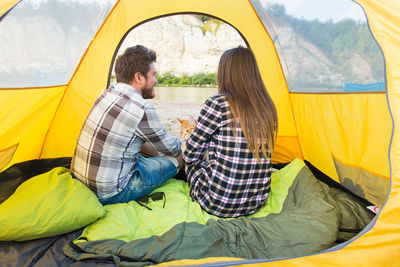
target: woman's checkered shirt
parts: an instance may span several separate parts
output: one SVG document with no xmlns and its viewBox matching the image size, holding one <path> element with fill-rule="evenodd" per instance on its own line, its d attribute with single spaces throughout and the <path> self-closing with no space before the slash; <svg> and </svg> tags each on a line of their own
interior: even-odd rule
<svg viewBox="0 0 400 267">
<path fill-rule="evenodd" d="M 186 163 L 186 170 L 192 198 L 198 202 L 207 212 L 222 217 L 235 217 L 252 214 L 266 203 L 270 191 L 271 173 L 271 153 L 268 151 L 268 158 L 262 158 L 257 162 L 247 144 L 240 126 L 232 129 L 231 125 L 229 104 L 225 96 L 218 94 L 207 99 L 201 110 L 196 127 L 187 142 L 187 146 L 182 158 Z M 208 161 L 203 160 L 206 150 L 208 150 Z M 236 135 L 232 132 L 236 130 Z"/>
</svg>

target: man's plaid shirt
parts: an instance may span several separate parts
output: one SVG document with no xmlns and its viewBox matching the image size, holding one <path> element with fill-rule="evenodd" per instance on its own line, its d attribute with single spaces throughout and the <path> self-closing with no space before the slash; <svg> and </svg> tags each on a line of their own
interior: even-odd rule
<svg viewBox="0 0 400 267">
<path fill-rule="evenodd" d="M 176 156 L 181 152 L 181 142 L 167 132 L 153 106 L 144 99 L 133 86 L 123 83 L 119 83 L 103 91 L 94 104 L 81 131 L 71 165 L 71 173 L 88 186 L 102 199 L 110 197 L 118 193 L 126 186 L 134 171 L 137 163 L 137 155 L 145 141 L 150 142 L 160 153 Z"/>
<path fill-rule="evenodd" d="M 192 198 L 198 202 L 207 212 L 222 217 L 235 217 L 252 214 L 265 204 L 269 195 L 272 169 L 269 151 L 267 160 L 262 157 L 260 161 L 256 160 L 248 146 L 240 126 L 232 129 L 229 105 L 225 96 L 219 94 L 211 97 L 206 101 L 201 110 L 197 125 L 188 140 L 186 149 L 182 157 L 186 163 L 186 172 Z M 208 162 L 202 159 L 208 148 Z M 236 137 L 232 132 L 236 130 Z"/>
</svg>

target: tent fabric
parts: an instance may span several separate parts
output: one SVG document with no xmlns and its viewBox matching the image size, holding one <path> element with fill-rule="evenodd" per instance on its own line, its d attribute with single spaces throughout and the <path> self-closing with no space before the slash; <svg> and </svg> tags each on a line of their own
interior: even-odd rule
<svg viewBox="0 0 400 267">
<path fill-rule="evenodd" d="M 304 157 L 330 177 L 339 182 L 338 175 L 332 157 L 333 156 L 342 162 L 377 174 L 388 179 L 390 175 L 387 157 L 391 132 L 387 130 L 393 128 L 387 104 L 385 93 L 355 94 L 308 94 L 294 93 L 290 95 L 299 137 Z M 328 160 L 317 160 L 322 156 Z M 375 157 L 380 154 L 383 157 Z"/>
<path fill-rule="evenodd" d="M 371 84 L 363 84 L 351 83 L 347 82 L 349 83 L 345 83 L 343 91 L 345 92 L 349 92 L 368 91 L 383 91 L 385 90 L 385 86 L 384 82 L 379 82 Z"/>
<path fill-rule="evenodd" d="M 4 149 L 16 146 L 18 143 L 18 146 L 11 160 L 7 160 L 9 163 L 1 167 L 6 168 L 14 163 L 40 158 L 40 152 L 42 148 L 44 139 L 60 102 L 62 99 L 66 86 L 53 87 L 37 89 L 32 88 L 19 90 L 5 89 L 0 89 L 0 105 L 3 112 L 0 112 L 0 116 L 1 150 L 5 151 Z M 0 161 L 5 160 L 8 154 L 0 152 Z"/>
<path fill-rule="evenodd" d="M 386 199 L 390 184 L 389 180 L 378 176 L 374 174 L 353 166 L 347 166 L 334 158 L 335 166 L 339 176 L 340 184 L 358 196 L 371 202 L 380 207 L 382 207 Z"/>
<path fill-rule="evenodd" d="M 127 32 L 133 27 L 150 19 L 172 14 L 197 12 L 211 15 L 228 22 L 240 32 L 254 52 L 259 63 L 262 76 L 278 109 L 279 127 L 277 146 L 272 159 L 277 163 L 288 162 L 297 157 L 307 160 L 336 181 L 341 181 L 333 158 L 346 165 L 358 168 L 390 182 L 389 192 L 379 215 L 362 233 L 352 240 L 320 254 L 273 262 L 266 260 L 264 264 L 317 265 L 334 261 L 337 265 L 347 266 L 351 261 L 361 265 L 382 265 L 400 260 L 400 231 L 398 226 L 400 195 L 400 141 L 399 137 L 400 105 L 400 51 L 400 34 L 398 30 L 400 6 L 399 1 L 383 0 L 357 0 L 367 15 L 370 30 L 382 51 L 385 61 L 386 91 L 381 93 L 311 94 L 288 93 L 284 75 L 273 42 L 267 30 L 259 19 L 251 1 L 236 1 L 234 5 L 229 0 L 185 1 L 162 1 L 120 0 L 115 5 L 96 34 L 86 50 L 68 84 L 48 87 L 0 88 L 0 159 L 3 169 L 25 161 L 53 157 L 71 157 L 80 128 L 95 98 L 106 87 L 111 62 L 118 46 Z M 19 1 L 6 0 L 1 2 L 0 11 L 2 15 Z M 2 21 L 13 13 L 9 11 Z M 251 264 L 251 261 L 244 261 L 243 264 Z"/>
<path fill-rule="evenodd" d="M 2 1 L 0 4 L 0 17 L 4 15 L 7 12 L 21 0 L 12 0 L 10 1 Z"/>
<path fill-rule="evenodd" d="M 2 170 L 5 166 L 9 165 L 8 164 L 12 159 L 16 150 L 18 147 L 18 143 L 8 148 L 6 148 L 1 151 L 0 152 L 0 170 Z"/>
<path fill-rule="evenodd" d="M 400 54 L 397 48 L 400 44 L 400 35 L 396 26 L 400 23 L 400 18 L 396 15 L 400 10 L 400 3 L 392 1 L 359 0 L 358 2 L 363 8 L 367 15 L 370 28 L 374 36 L 381 48 L 385 57 L 387 93 L 386 97 L 389 107 L 391 118 L 383 117 L 379 119 L 388 120 L 392 120 L 392 131 L 388 131 L 391 137 L 388 156 L 390 164 L 389 169 L 391 184 L 389 195 L 383 208 L 373 224 L 360 236 L 342 247 L 331 250 L 326 253 L 286 260 L 282 262 L 267 262 L 261 265 L 266 266 L 283 265 L 300 266 L 304 265 L 313 266 L 335 262 L 339 266 L 347 266 L 351 263 L 361 266 L 379 266 L 390 265 L 400 260 L 400 255 L 398 252 L 400 248 L 400 233 L 398 225 L 399 214 L 398 204 L 400 200 L 400 142 L 398 134 L 392 134 L 399 131 L 399 127 L 400 115 L 400 98 L 398 92 L 398 88 L 400 88 L 400 79 L 398 73 L 400 73 Z M 378 160 L 386 158 L 386 155 L 382 155 Z M 388 148 L 388 144 L 384 144 L 384 148 Z M 375 123 L 381 123 L 379 120 Z M 381 138 L 380 139 L 375 140 L 379 142 Z"/>
</svg>

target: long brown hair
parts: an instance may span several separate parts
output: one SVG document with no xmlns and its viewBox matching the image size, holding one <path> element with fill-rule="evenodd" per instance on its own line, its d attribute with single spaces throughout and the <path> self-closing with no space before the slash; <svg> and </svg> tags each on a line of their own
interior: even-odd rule
<svg viewBox="0 0 400 267">
<path fill-rule="evenodd" d="M 264 157 L 267 158 L 267 151 L 273 151 L 276 135 L 277 135 L 278 123 L 276 107 L 267 91 L 260 74 L 255 57 L 250 49 L 241 46 L 228 50 L 224 52 L 219 61 L 217 77 L 218 87 L 219 92 L 227 97 L 230 108 L 232 113 L 234 126 L 238 118 L 246 141 L 255 158 L 260 159 L 260 151 Z"/>
</svg>

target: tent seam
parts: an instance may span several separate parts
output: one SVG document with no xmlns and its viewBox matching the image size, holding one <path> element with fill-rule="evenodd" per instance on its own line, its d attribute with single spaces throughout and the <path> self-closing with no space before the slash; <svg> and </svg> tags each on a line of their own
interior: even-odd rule
<svg viewBox="0 0 400 267">
<path fill-rule="evenodd" d="M 274 50 L 276 56 L 280 64 L 279 65 L 281 71 L 283 75 L 284 81 L 287 89 L 288 97 L 289 99 L 291 112 L 293 121 L 297 136 L 296 135 L 299 146 L 302 159 L 304 159 L 304 155 L 303 151 L 302 146 L 299 140 L 299 132 L 297 128 L 297 124 L 296 119 L 294 115 L 292 101 L 291 102 L 290 92 L 287 83 L 285 75 L 282 68 L 282 64 L 278 54 L 274 43 L 270 35 L 263 22 L 259 16 L 252 3 L 251 4 L 251 0 L 248 0 L 248 2 L 252 8 L 255 15 L 258 19 L 268 36 L 271 40 L 275 49 Z M 257 0 L 256 0 L 256 1 L 260 2 Z"/>
</svg>

